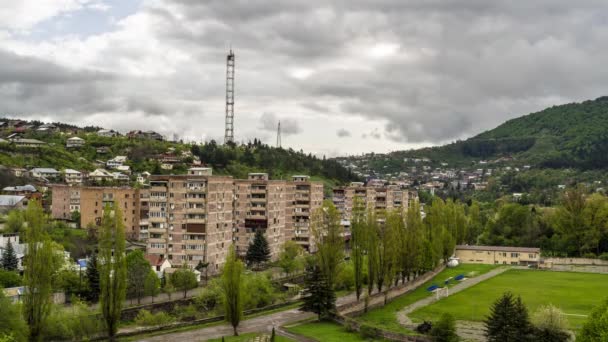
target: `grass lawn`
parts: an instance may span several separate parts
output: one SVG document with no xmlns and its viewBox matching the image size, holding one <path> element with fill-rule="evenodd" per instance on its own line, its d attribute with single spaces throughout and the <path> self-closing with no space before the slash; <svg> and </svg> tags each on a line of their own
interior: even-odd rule
<svg viewBox="0 0 608 342">
<path fill-rule="evenodd" d="M 475 274 L 478 275 L 485 273 L 497 267 L 493 265 L 471 264 L 462 264 L 455 268 L 447 268 L 432 279 L 411 292 L 401 296 L 389 303 L 384 307 L 372 310 L 365 314 L 357 318 L 357 320 L 368 325 L 386 330 L 404 333 L 413 333 L 399 324 L 396 317 L 396 313 L 405 307 L 432 294 L 425 289 L 434 284 L 441 285 L 446 279 L 460 274 L 464 274 L 470 277 Z"/>
<path fill-rule="evenodd" d="M 259 336 L 263 336 L 265 334 L 255 333 L 248 333 L 244 334 L 240 334 L 239 336 L 228 336 L 224 337 L 224 341 L 227 342 L 243 342 L 254 341 L 255 337 Z M 291 342 L 295 340 L 293 340 L 283 336 L 275 335 L 275 341 L 278 342 Z M 223 340 L 220 338 L 218 339 L 214 339 L 206 340 L 209 342 L 220 342 Z M 268 334 L 265 335 L 269 336 Z"/>
<path fill-rule="evenodd" d="M 414 311 L 410 316 L 415 319 L 420 320 L 436 319 L 442 313 L 447 312 L 451 314 L 458 320 L 482 321 L 489 313 L 490 306 L 503 292 L 510 291 L 515 295 L 521 295 L 523 301 L 532 315 L 540 305 L 552 304 L 558 307 L 567 314 L 578 315 L 588 315 L 594 306 L 608 295 L 608 275 L 587 273 L 542 271 L 534 270 L 510 270 L 506 272 L 432 304 Z M 571 329 L 578 330 L 587 318 L 578 316 L 567 316 Z"/>
<path fill-rule="evenodd" d="M 371 340 L 362 338 L 358 333 L 350 332 L 340 325 L 330 322 L 318 322 L 311 322 L 286 328 L 289 332 L 311 338 L 320 342 L 353 342 L 376 341 L 385 341 L 382 339 L 377 339 Z"/>
</svg>

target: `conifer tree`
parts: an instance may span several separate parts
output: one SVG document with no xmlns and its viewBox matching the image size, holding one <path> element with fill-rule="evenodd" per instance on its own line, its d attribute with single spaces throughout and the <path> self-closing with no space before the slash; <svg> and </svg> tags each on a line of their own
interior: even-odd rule
<svg viewBox="0 0 608 342">
<path fill-rule="evenodd" d="M 93 302 L 97 302 L 99 298 L 100 291 L 98 261 L 96 253 L 93 253 L 90 258 L 87 264 L 86 275 L 88 282 L 89 287 L 88 300 Z"/>
<path fill-rule="evenodd" d="M 454 317 L 448 313 L 444 313 L 441 317 L 439 321 L 434 324 L 431 330 L 430 334 L 432 338 L 433 342 L 456 342 L 460 340 L 456 332 L 456 326 Z"/>
<path fill-rule="evenodd" d="M 532 335 L 532 327 L 529 320 L 527 310 L 520 298 L 515 299 L 510 292 L 507 292 L 492 305 L 490 315 L 485 319 L 486 336 L 489 342 L 514 342 L 531 341 Z"/>
<path fill-rule="evenodd" d="M 253 242 L 249 246 L 246 255 L 246 260 L 250 263 L 256 265 L 266 262 L 270 259 L 270 250 L 268 242 L 265 237 L 262 229 L 257 229 L 255 233 Z"/>
<path fill-rule="evenodd" d="M 6 248 L 3 252 L 2 257 L 2 268 L 9 271 L 17 271 L 18 269 L 18 259 L 16 255 L 15 251 L 11 242 L 9 241 L 7 244 Z"/>
<path fill-rule="evenodd" d="M 321 269 L 316 265 L 309 265 L 306 272 L 305 285 L 303 296 L 303 303 L 300 310 L 312 312 L 318 315 L 318 319 L 328 316 L 335 308 L 335 294 L 328 283 Z"/>
</svg>

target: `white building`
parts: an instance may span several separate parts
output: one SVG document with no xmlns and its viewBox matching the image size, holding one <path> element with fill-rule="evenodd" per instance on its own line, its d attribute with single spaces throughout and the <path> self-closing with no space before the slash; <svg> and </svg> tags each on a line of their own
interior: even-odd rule
<svg viewBox="0 0 608 342">
<path fill-rule="evenodd" d="M 64 173 L 65 181 L 68 184 L 81 184 L 83 181 L 83 177 L 82 173 L 76 170 L 70 169 L 66 169 L 62 172 Z"/>
<path fill-rule="evenodd" d="M 60 176 L 60 172 L 55 169 L 51 168 L 35 168 L 31 170 L 30 171 L 30 175 L 35 178 L 42 179 L 52 179 L 56 178 Z"/>
<path fill-rule="evenodd" d="M 85 140 L 81 138 L 77 137 L 74 137 L 67 139 L 66 146 L 68 148 L 78 148 L 84 146 L 85 142 Z"/>
<path fill-rule="evenodd" d="M 103 180 L 109 181 L 114 179 L 113 175 L 111 173 L 104 169 L 96 169 L 95 171 L 91 172 L 88 176 L 91 181 L 100 182 L 105 181 Z"/>
</svg>

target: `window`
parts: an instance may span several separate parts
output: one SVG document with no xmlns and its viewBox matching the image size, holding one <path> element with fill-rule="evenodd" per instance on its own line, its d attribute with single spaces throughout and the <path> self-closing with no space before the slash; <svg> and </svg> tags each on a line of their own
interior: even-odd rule
<svg viewBox="0 0 608 342">
<path fill-rule="evenodd" d="M 519 257 L 519 253 L 511 253 L 511 258 L 515 258 Z"/>
</svg>

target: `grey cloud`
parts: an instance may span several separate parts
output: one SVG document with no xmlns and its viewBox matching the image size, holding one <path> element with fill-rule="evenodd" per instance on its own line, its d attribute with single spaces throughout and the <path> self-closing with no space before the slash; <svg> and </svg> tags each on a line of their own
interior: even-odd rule
<svg viewBox="0 0 608 342">
<path fill-rule="evenodd" d="M 281 135 L 289 135 L 298 134 L 302 131 L 299 124 L 295 119 L 291 118 L 279 118 L 273 113 L 263 113 L 260 119 L 260 129 L 273 132 L 277 132 L 279 121 L 281 125 Z"/>
<path fill-rule="evenodd" d="M 340 138 L 346 137 L 350 137 L 351 136 L 351 132 L 343 128 L 342 128 L 337 131 L 337 136 Z"/>
<path fill-rule="evenodd" d="M 220 127 L 223 120 L 225 52 L 230 43 L 237 53 L 236 114 L 238 124 L 241 113 L 259 111 L 261 107 L 277 113 L 321 113 L 339 117 L 356 116 L 368 118 L 383 129 L 368 132 L 352 129 L 353 135 L 402 143 L 438 143 L 466 137 L 492 127 L 508 119 L 555 104 L 599 97 L 608 87 L 608 69 L 603 67 L 608 57 L 608 23 L 604 18 L 608 3 L 602 0 L 540 0 L 536 1 L 436 0 L 365 0 L 221 1 L 161 0 L 141 7 L 142 12 L 154 18 L 147 31 L 168 54 L 177 53 L 188 57 L 176 70 L 155 78 L 142 78 L 124 73 L 111 74 L 61 67 L 47 61 L 0 52 L 0 110 L 26 114 L 51 113 L 60 119 L 105 112 L 107 122 L 120 122 L 125 113 L 140 112 L 168 122 L 180 119 L 186 121 L 178 129 Z M 144 58 L 138 44 L 120 40 L 101 51 L 110 71 L 124 60 L 137 63 Z M 373 59 L 367 54 L 374 43 L 392 43 L 400 45 L 396 55 Z M 273 137 L 279 118 L 274 114 L 268 113 L 261 116 L 260 128 Z M 280 117 L 283 134 L 296 134 L 302 131 L 295 117 Z M 288 72 L 293 68 L 308 68 L 313 71 L 308 78 L 294 79 Z M 331 145 L 337 134 L 322 142 Z M 303 132 L 315 140 L 314 132 Z"/>
</svg>

